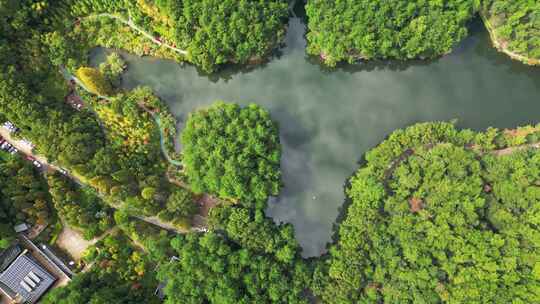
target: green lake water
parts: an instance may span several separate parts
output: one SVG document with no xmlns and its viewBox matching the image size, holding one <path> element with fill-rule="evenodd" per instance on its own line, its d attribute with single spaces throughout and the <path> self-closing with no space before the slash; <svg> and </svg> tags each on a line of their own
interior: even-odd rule
<svg viewBox="0 0 540 304">
<path fill-rule="evenodd" d="M 194 67 L 165 60 L 124 55 L 129 67 L 123 78 L 123 86 L 128 89 L 141 85 L 149 86 L 166 101 L 182 126 L 189 112 L 208 105 L 218 99 L 246 104 L 255 102 L 270 110 L 273 118 L 279 122 L 283 147 L 282 168 L 285 185 L 279 197 L 271 199 L 267 212 L 276 222 L 293 223 L 304 256 L 317 256 L 323 252 L 332 235 L 332 227 L 344 202 L 344 188 L 346 181 L 357 168 L 362 155 L 394 130 L 419 122 L 457 119 L 458 126 L 480 130 L 490 127 L 508 128 L 540 121 L 540 68 L 529 67 L 511 60 L 491 47 L 488 35 L 480 23 L 471 25 L 471 35 L 457 47 L 453 53 L 435 61 L 402 63 L 392 62 L 362 63 L 330 70 L 321 67 L 316 61 L 305 54 L 305 26 L 300 19 L 292 18 L 284 47 L 269 63 L 249 71 L 227 70 L 210 77 L 199 74 Z M 97 48 L 92 54 L 93 64 L 102 61 L 107 50 Z"/>
</svg>

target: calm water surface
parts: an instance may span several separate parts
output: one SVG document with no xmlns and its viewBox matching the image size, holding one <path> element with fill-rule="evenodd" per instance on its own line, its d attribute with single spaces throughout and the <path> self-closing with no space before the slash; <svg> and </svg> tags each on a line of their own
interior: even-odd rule
<svg viewBox="0 0 540 304">
<path fill-rule="evenodd" d="M 472 25 L 472 36 L 465 40 L 452 54 L 435 61 L 403 64 L 391 62 L 362 64 L 344 67 L 331 71 L 322 68 L 305 54 L 305 27 L 300 19 L 291 19 L 290 26 L 285 45 L 278 56 L 265 65 L 250 71 L 225 71 L 210 78 L 199 74 L 193 66 L 182 66 L 171 61 L 125 55 L 129 68 L 123 79 L 123 85 L 128 88 L 144 85 L 152 87 L 167 103 L 182 125 L 190 111 L 208 105 L 218 99 L 246 104 L 255 102 L 270 110 L 273 118 L 279 122 L 283 149 L 282 167 L 285 186 L 280 196 L 271 200 L 267 212 L 275 221 L 293 223 L 305 256 L 315 256 L 322 253 L 331 237 L 333 224 L 344 201 L 344 186 L 347 179 L 358 167 L 358 161 L 365 152 L 381 141 L 393 130 L 418 122 L 457 119 L 459 126 L 480 130 L 491 126 L 506 128 L 540 121 L 540 68 L 531 68 L 509 59 L 492 48 L 487 34 L 480 24 Z M 92 55 L 94 63 L 103 60 L 106 50 L 96 49 Z"/>
</svg>

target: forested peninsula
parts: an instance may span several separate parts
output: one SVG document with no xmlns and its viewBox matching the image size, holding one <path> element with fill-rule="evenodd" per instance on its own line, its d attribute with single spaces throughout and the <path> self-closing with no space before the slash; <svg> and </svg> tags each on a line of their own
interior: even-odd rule
<svg viewBox="0 0 540 304">
<path fill-rule="evenodd" d="M 281 128 L 269 111 L 254 103 L 242 106 L 234 101 L 218 101 L 187 114 L 182 131 L 167 104 L 149 87 L 122 88 L 122 76 L 129 67 L 121 51 L 191 63 L 208 75 L 228 65 L 253 65 L 267 61 L 284 40 L 291 8 L 285 0 L 121 0 L 68 0 L 56 1 L 0 0 L 0 264 L 2 274 L 12 261 L 6 256 L 31 242 L 56 251 L 67 262 L 68 278 L 39 299 L 44 304 L 105 303 L 231 304 L 236 303 L 309 303 L 317 299 L 325 303 L 540 303 L 540 219 L 540 126 L 528 126 L 512 130 L 489 129 L 484 132 L 458 129 L 454 124 L 441 122 L 418 124 L 395 132 L 367 154 L 357 173 L 346 183 L 347 199 L 327 254 L 306 260 L 291 224 L 277 223 L 267 215 L 268 199 L 279 196 L 287 186 L 283 182 Z M 480 11 L 508 50 L 529 58 L 538 58 L 538 7 L 523 0 L 507 6 L 495 0 L 478 3 L 474 1 L 312 1 L 306 4 L 308 54 L 320 56 L 326 65 L 359 60 L 433 58 L 449 53 L 468 33 L 468 24 Z M 96 47 L 109 48 L 103 63 L 92 65 L 88 54 Z"/>
<path fill-rule="evenodd" d="M 396 131 L 386 140 L 365 155 L 365 163 L 351 179 L 347 192 L 350 203 L 327 257 L 321 260 L 314 275 L 313 290 L 327 303 L 535 303 L 540 301 L 540 257 L 537 241 L 540 235 L 537 225 L 540 214 L 539 196 L 540 166 L 540 126 L 503 131 L 490 129 L 483 133 L 457 129 L 450 123 L 424 123 Z"/>
<path fill-rule="evenodd" d="M 383 59 L 409 60 L 414 59 L 432 59 L 450 53 L 459 42 L 467 36 L 470 23 L 479 13 L 482 17 L 486 27 L 490 32 L 495 46 L 513 58 L 532 65 L 538 64 L 539 57 L 538 52 L 540 24 L 539 25 L 540 4 L 534 1 L 520 0 L 514 1 L 496 0 L 402 1 L 378 1 L 361 0 L 349 1 L 341 0 L 333 1 L 315 0 L 307 2 L 306 9 L 308 20 L 308 53 L 320 57 L 326 65 L 333 66 L 342 61 L 352 63 L 360 60 Z"/>
<path fill-rule="evenodd" d="M 504 52 L 511 57 L 530 65 L 540 65 L 540 3 L 536 1 L 517 0 L 515 1 L 493 0 L 484 0 L 481 13 L 487 28 L 490 32 L 495 47 Z"/>
</svg>

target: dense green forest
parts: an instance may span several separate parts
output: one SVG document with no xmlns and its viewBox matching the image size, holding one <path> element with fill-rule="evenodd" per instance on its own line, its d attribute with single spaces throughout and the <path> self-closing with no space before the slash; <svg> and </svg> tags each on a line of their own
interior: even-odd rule
<svg viewBox="0 0 540 304">
<path fill-rule="evenodd" d="M 186 50 L 190 61 L 208 71 L 215 70 L 216 66 L 226 63 L 236 63 L 240 64 L 255 63 L 265 59 L 273 49 L 277 47 L 284 38 L 288 13 L 286 0 L 185 0 L 181 2 L 173 0 L 158 0 L 154 3 L 162 14 L 152 16 L 154 20 L 162 20 L 171 28 L 164 35 L 169 33 L 176 45 Z"/>
<path fill-rule="evenodd" d="M 47 192 L 47 187 L 46 183 L 37 170 L 28 162 L 17 156 L 6 155 L 3 151 L 0 154 L 0 250 L 7 247 L 16 235 L 13 226 L 24 222 L 30 224 L 43 225 L 51 221 L 54 217 L 51 211 L 50 197 Z"/>
<path fill-rule="evenodd" d="M 91 239 L 100 235 L 113 226 L 112 211 L 99 197 L 88 188 L 83 188 L 77 185 L 67 177 L 63 176 L 57 173 L 48 176 L 48 180 L 49 192 L 52 198 L 54 208 L 58 213 L 61 218 L 65 220 L 68 225 L 79 229 L 83 232 L 83 236 L 87 239 Z"/>
<path fill-rule="evenodd" d="M 184 237 L 178 237 L 171 242 L 178 260 L 165 264 L 159 270 L 158 277 L 167 283 L 164 291 L 167 296 L 165 303 L 171 304 L 220 303 L 308 303 L 304 296 L 304 291 L 310 279 L 310 272 L 306 265 L 301 262 L 291 265 L 281 263 L 269 256 L 260 255 L 249 249 L 240 247 L 215 233 L 207 233 L 203 235 L 197 234 L 191 234 Z"/>
<path fill-rule="evenodd" d="M 129 92 L 111 92 L 115 94 L 108 103 L 81 90 L 75 91 L 66 85 L 66 81 L 53 63 L 60 65 L 58 54 L 52 60 L 50 52 L 59 48 L 60 43 L 50 37 L 47 11 L 38 10 L 28 2 L 9 2 L 2 3 L 2 12 L 8 12 L 9 18 L 2 18 L 2 27 L 6 29 L 0 33 L 3 40 L 0 57 L 2 72 L 0 76 L 0 112 L 21 129 L 21 135 L 36 144 L 36 152 L 69 169 L 71 174 L 94 188 L 113 205 L 124 204 L 132 211 L 154 216 L 166 205 L 168 197 L 175 186 L 166 182 L 164 175 L 167 165 L 159 150 L 159 131 L 149 111 L 156 111 L 156 115 L 167 117 L 166 110 L 155 96 L 147 89 L 139 89 Z M 107 82 L 112 75 L 102 75 L 98 70 L 86 69 L 88 78 L 82 80 L 89 84 L 100 78 L 101 88 L 113 85 Z M 79 111 L 75 110 L 64 100 L 77 92 L 91 109 Z M 81 63 L 80 59 L 67 53 L 66 58 L 71 58 L 73 63 Z M 94 93 L 110 94 L 109 90 L 99 90 Z M 185 210 L 180 210 L 182 218 L 186 214 Z M 169 217 L 176 215 L 169 212 Z M 186 226 L 185 219 L 182 224 Z"/>
<path fill-rule="evenodd" d="M 210 0 L 199 1 L 195 0 L 140 0 L 136 1 L 86 0 L 84 1 L 65 1 L 57 10 L 58 19 L 77 20 L 75 31 L 82 31 L 88 41 L 96 45 L 120 47 L 141 54 L 150 54 L 188 61 L 208 72 L 214 71 L 222 64 L 246 64 L 259 62 L 267 58 L 272 50 L 278 47 L 284 37 L 288 14 L 287 0 L 228 0 L 224 1 Z M 114 18 L 109 15 L 115 15 L 125 21 L 131 21 L 135 27 L 144 31 L 158 42 L 171 46 L 158 49 L 149 43 L 143 48 L 132 42 L 143 42 L 127 32 L 135 30 L 126 27 L 126 23 Z"/>
<path fill-rule="evenodd" d="M 506 0 L 485 0 L 483 3 L 482 13 L 488 21 L 501 47 L 531 59 L 526 63 L 536 64 L 540 64 L 540 2 L 536 1 L 522 0 L 504 1 Z"/>
<path fill-rule="evenodd" d="M 308 2 L 306 8 L 308 19 L 308 53 L 321 56 L 325 63 L 332 66 L 341 61 L 353 62 L 362 59 L 398 59 L 433 58 L 450 52 L 455 45 L 467 36 L 467 23 L 475 14 L 475 1 L 467 0 L 427 1 L 408 1 L 394 0 L 390 1 L 354 0 L 338 0 L 334 1 L 314 0 Z"/>
<path fill-rule="evenodd" d="M 268 112 L 253 103 L 244 109 L 237 105 L 219 102 L 208 108 L 200 110 L 190 115 L 181 136 L 183 147 L 183 160 L 188 181 L 196 193 L 202 193 L 206 192 L 216 194 L 220 197 L 248 204 L 259 202 L 265 203 L 269 196 L 278 195 L 281 185 L 281 177 L 280 164 L 281 151 L 277 124 L 272 121 Z"/>
<path fill-rule="evenodd" d="M 539 127 L 524 128 L 514 132 L 504 132 L 492 129 L 484 133 L 476 133 L 469 130 L 457 131 L 452 124 L 442 123 L 418 124 L 393 133 L 388 139 L 366 154 L 366 163 L 351 180 L 347 193 L 351 203 L 328 256 L 321 261 L 314 276 L 313 290 L 327 303 L 535 303 L 540 301 L 540 255 L 538 250 L 540 207 L 538 203 L 540 196 L 540 152 L 535 149 L 523 149 L 529 143 L 538 143 Z M 520 149 L 507 147 L 523 145 Z"/>
<path fill-rule="evenodd" d="M 279 195 L 282 185 L 280 165 L 281 149 L 278 127 L 267 111 L 253 104 L 246 107 L 220 102 L 190 114 L 181 136 L 183 153 L 175 151 L 176 121 L 166 106 L 149 88 L 120 89 L 120 76 L 127 67 L 121 56 L 113 52 L 99 68 L 90 67 L 87 54 L 95 45 L 121 49 L 138 54 L 186 60 L 211 73 L 224 64 L 260 63 L 283 41 L 287 20 L 287 1 L 249 0 L 154 0 L 66 0 L 62 1 L 0 0 L 0 123 L 8 119 L 20 128 L 16 138 L 25 138 L 37 145 L 34 152 L 47 158 L 50 163 L 68 170 L 64 175 L 48 172 L 46 180 L 26 159 L 0 154 L 0 250 L 8 246 L 14 239 L 13 225 L 23 222 L 40 225 L 59 218 L 89 239 L 107 235 L 86 253 L 82 264 L 93 265 L 90 271 L 78 274 L 70 285 L 52 290 L 42 303 L 158 303 L 153 293 L 159 283 L 165 284 L 166 303 L 305 303 L 311 291 L 325 303 L 540 303 L 539 207 L 540 191 L 540 153 L 525 146 L 540 141 L 539 125 L 511 131 L 490 129 L 483 133 L 457 129 L 450 123 L 421 124 L 396 132 L 365 156 L 366 161 L 347 186 L 348 205 L 328 254 L 317 260 L 303 259 L 291 225 L 278 225 L 264 213 L 268 197 Z M 467 25 L 480 7 L 477 0 L 419 1 L 312 0 L 307 3 L 309 54 L 320 55 L 329 66 L 345 60 L 384 58 L 432 58 L 449 52 L 467 33 Z M 512 51 L 538 58 L 538 5 L 535 1 L 485 1 L 482 8 Z M 202 221 L 204 234 L 190 231 L 193 219 L 200 213 L 200 201 L 203 194 L 215 195 L 217 204 Z M 174 227 L 167 232 L 140 219 L 146 217 Z M 70 81 L 75 74 L 90 93 Z M 79 100 L 82 108 L 73 107 L 69 100 Z M 176 227 L 186 234 L 175 235 Z"/>
</svg>

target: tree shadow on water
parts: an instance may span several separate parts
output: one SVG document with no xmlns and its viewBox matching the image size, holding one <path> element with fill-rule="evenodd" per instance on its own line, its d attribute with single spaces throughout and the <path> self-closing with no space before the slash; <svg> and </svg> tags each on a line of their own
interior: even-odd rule
<svg viewBox="0 0 540 304">
<path fill-rule="evenodd" d="M 217 71 L 209 73 L 204 71 L 199 67 L 195 66 L 191 64 L 197 71 L 198 76 L 208 78 L 212 83 L 216 83 L 222 81 L 227 82 L 233 79 L 234 76 L 238 75 L 251 73 L 258 70 L 261 70 L 267 67 L 269 63 L 282 57 L 283 53 L 284 44 L 281 44 L 279 47 L 272 51 L 270 55 L 265 58 L 258 61 L 246 64 L 226 64 L 219 66 Z"/>
<path fill-rule="evenodd" d="M 336 67 L 330 67 L 324 64 L 323 60 L 318 56 L 310 55 L 306 55 L 306 61 L 311 64 L 319 67 L 324 74 L 329 74 L 340 71 L 352 74 L 360 72 L 385 71 L 389 71 L 398 72 L 405 71 L 412 67 L 418 67 L 427 66 L 438 62 L 443 57 L 439 57 L 431 59 L 396 60 L 380 60 L 376 59 L 370 60 L 360 60 L 354 63 L 341 62 L 336 65 Z"/>
</svg>

